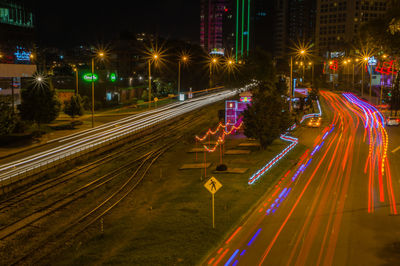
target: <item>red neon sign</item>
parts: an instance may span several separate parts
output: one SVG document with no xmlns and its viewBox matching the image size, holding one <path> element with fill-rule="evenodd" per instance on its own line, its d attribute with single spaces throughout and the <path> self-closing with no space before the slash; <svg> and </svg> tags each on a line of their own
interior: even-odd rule
<svg viewBox="0 0 400 266">
<path fill-rule="evenodd" d="M 383 74 L 388 75 L 392 75 L 390 74 L 396 75 L 397 73 L 396 68 L 394 68 L 394 60 L 390 60 L 392 61 L 381 62 L 383 63 L 379 62 L 375 70 L 380 73 Z"/>
</svg>

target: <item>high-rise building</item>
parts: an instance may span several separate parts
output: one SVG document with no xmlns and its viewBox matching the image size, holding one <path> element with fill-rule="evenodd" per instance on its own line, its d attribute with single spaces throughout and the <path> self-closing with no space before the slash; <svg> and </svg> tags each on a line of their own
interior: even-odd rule
<svg viewBox="0 0 400 266">
<path fill-rule="evenodd" d="M 257 46 L 258 47 L 264 50 L 272 53 L 273 49 L 273 43 L 272 39 L 273 33 L 273 28 L 272 26 L 274 22 L 273 5 L 273 1 L 257 0 L 253 0 L 251 10 L 251 29 L 250 36 L 250 50 L 254 50 Z"/>
<path fill-rule="evenodd" d="M 250 49 L 250 35 L 252 34 L 251 23 L 251 11 L 252 9 L 250 0 L 236 0 L 235 7 L 235 54 L 236 58 L 242 58 L 249 55 Z"/>
<path fill-rule="evenodd" d="M 230 1 L 226 0 L 201 0 L 200 28 L 200 44 L 208 53 L 215 54 L 225 54 L 225 49 L 229 47 L 229 36 L 232 37 L 232 34 L 230 30 L 231 26 L 229 26 L 229 20 L 232 19 L 232 10 L 230 6 Z"/>
<path fill-rule="evenodd" d="M 384 0 L 348 0 L 344 1 L 330 0 L 318 0 L 317 3 L 316 28 L 316 47 L 318 54 L 330 58 L 337 54 L 345 54 L 345 45 L 354 41 L 358 33 L 361 23 L 384 16 L 388 8 L 390 1 Z"/>
<path fill-rule="evenodd" d="M 0 0 L 0 48 L 5 52 L 4 50 L 12 49 L 14 51 L 16 48 L 16 46 L 21 47 L 31 48 L 35 38 L 34 25 L 34 16 L 32 11 L 25 5 L 20 1 Z"/>
<path fill-rule="evenodd" d="M 32 60 L 32 54 L 35 38 L 35 25 L 33 12 L 22 1 L 0 0 L 0 96 L 11 96 L 18 104 L 21 85 L 21 78 L 26 77 L 30 77 L 36 70 L 36 66 Z"/>
<path fill-rule="evenodd" d="M 295 46 L 300 43 L 307 44 L 314 43 L 315 37 L 315 22 L 316 0 L 274 0 L 274 15 L 275 13 L 273 28 L 274 56 L 279 59 L 285 57 L 291 50 Z"/>
<path fill-rule="evenodd" d="M 212 54 L 227 54 L 234 57 L 238 60 L 246 57 L 258 46 L 267 51 L 271 51 L 272 43 L 271 39 L 272 33 L 273 15 L 272 2 L 263 0 L 201 0 L 200 45 L 208 52 Z"/>
</svg>

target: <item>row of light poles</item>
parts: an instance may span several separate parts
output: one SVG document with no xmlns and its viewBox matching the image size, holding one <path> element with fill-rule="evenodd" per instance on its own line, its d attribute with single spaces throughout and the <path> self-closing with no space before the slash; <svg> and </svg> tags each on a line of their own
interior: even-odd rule
<svg viewBox="0 0 400 266">
<path fill-rule="evenodd" d="M 296 61 L 295 64 L 300 65 L 303 69 L 303 83 L 305 78 L 305 67 L 307 63 L 307 59 L 310 55 L 310 46 L 304 45 L 297 45 L 294 51 L 290 57 L 290 111 L 292 111 L 292 102 L 294 95 L 293 72 L 293 58 L 302 60 L 300 62 Z M 362 76 L 361 95 L 364 96 L 364 70 L 368 64 L 370 67 L 370 81 L 369 96 L 371 101 L 372 87 L 372 67 L 369 63 L 369 61 L 372 56 L 369 52 L 364 51 L 358 58 L 350 59 L 352 58 L 347 58 L 342 61 L 343 65 L 347 66 L 352 63 L 353 71 L 353 86 L 355 86 L 355 65 L 360 63 L 363 69 L 362 71 Z M 314 63 L 312 61 L 308 62 L 308 67 L 312 67 L 312 84 L 314 84 Z M 329 65 L 333 65 L 333 61 L 329 61 Z M 381 101 L 382 99 L 382 87 L 381 89 Z M 384 58 L 388 57 L 385 54 L 383 57 Z M 332 81 L 332 85 L 334 86 L 334 81 Z"/>
<path fill-rule="evenodd" d="M 95 59 L 102 60 L 106 59 L 106 52 L 102 50 L 97 50 L 94 54 L 91 60 L 91 75 L 90 79 L 91 85 L 91 123 L 94 128 L 94 110 L 95 102 L 94 98 L 95 90 Z M 148 69 L 148 97 L 149 109 L 151 108 L 152 78 L 151 74 L 152 69 L 152 65 L 162 61 L 163 51 L 155 49 L 148 53 L 147 61 Z M 190 58 L 189 54 L 183 54 L 179 56 L 178 63 L 178 95 L 180 95 L 181 89 L 181 70 L 182 64 L 185 64 L 189 62 Z M 215 69 L 220 62 L 221 59 L 218 57 L 210 57 L 208 62 L 210 74 L 210 89 L 213 85 L 213 69 Z M 76 80 L 76 84 L 75 95 L 79 95 L 79 71 L 76 65 L 73 69 L 75 73 Z M 235 64 L 234 60 L 230 58 L 226 59 L 226 63 L 229 70 Z M 40 78 L 36 78 L 36 82 L 42 83 L 42 78 L 40 75 Z M 0 56 L 1 59 L 1 53 Z"/>
</svg>

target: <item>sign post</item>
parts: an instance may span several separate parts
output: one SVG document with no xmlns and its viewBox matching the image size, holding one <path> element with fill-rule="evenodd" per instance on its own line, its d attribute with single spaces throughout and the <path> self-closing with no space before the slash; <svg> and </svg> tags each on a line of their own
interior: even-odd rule
<svg viewBox="0 0 400 266">
<path fill-rule="evenodd" d="M 214 196 L 217 191 L 222 187 L 222 185 L 215 177 L 211 177 L 204 185 L 204 186 L 212 195 L 212 224 L 214 229 L 215 227 L 215 220 L 214 209 L 215 211 L 214 204 Z"/>
</svg>

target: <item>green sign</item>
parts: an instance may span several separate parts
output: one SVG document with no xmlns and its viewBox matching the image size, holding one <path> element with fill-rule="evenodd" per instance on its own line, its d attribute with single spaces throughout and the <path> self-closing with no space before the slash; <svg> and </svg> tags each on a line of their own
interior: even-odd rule
<svg viewBox="0 0 400 266">
<path fill-rule="evenodd" d="M 111 82 L 115 82 L 117 79 L 117 77 L 115 73 L 111 73 L 110 76 L 110 80 Z"/>
<path fill-rule="evenodd" d="M 92 73 L 87 73 L 83 75 L 83 79 L 88 82 L 92 82 Z M 97 74 L 93 74 L 93 81 L 97 81 L 98 79 L 98 78 Z"/>
</svg>

